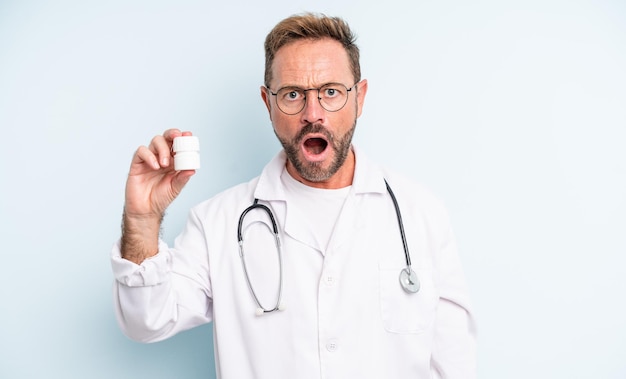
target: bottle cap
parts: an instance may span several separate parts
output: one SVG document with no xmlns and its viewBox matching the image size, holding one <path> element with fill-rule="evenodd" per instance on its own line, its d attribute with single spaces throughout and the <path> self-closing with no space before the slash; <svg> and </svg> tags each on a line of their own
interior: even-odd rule
<svg viewBox="0 0 626 379">
<path fill-rule="evenodd" d="M 173 143 L 173 148 L 172 146 L 174 152 L 195 151 L 199 151 L 199 141 L 198 137 L 194 136 L 182 136 L 174 138 Z"/>
</svg>

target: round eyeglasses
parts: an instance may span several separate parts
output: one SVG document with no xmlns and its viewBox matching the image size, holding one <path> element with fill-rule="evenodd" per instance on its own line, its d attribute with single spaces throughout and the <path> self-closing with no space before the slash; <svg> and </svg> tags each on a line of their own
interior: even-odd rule
<svg viewBox="0 0 626 379">
<path fill-rule="evenodd" d="M 321 106 L 327 111 L 332 112 L 336 112 L 340 110 L 346 105 L 350 91 L 356 87 L 357 83 L 349 88 L 340 83 L 328 83 L 318 88 L 312 88 L 304 89 L 293 86 L 281 87 L 275 94 L 270 88 L 266 87 L 270 94 L 276 97 L 276 103 L 279 109 L 284 113 L 288 115 L 294 115 L 299 113 L 305 108 L 306 102 L 306 93 L 309 91 L 317 91 L 317 98 Z"/>
</svg>

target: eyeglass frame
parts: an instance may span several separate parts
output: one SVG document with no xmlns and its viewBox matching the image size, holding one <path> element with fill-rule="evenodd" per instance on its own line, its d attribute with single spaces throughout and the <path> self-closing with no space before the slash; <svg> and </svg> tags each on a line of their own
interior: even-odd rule
<svg viewBox="0 0 626 379">
<path fill-rule="evenodd" d="M 276 97 L 276 104 L 278 109 L 283 113 L 287 115 L 296 115 L 303 111 L 306 106 L 307 97 L 306 92 L 314 90 L 317 90 L 317 98 L 319 103 L 322 108 L 328 112 L 337 112 L 343 109 L 348 102 L 349 94 L 361 81 L 358 81 L 350 87 L 345 86 L 343 83 L 333 82 L 326 83 L 317 88 L 309 88 L 305 89 L 295 86 L 285 86 L 280 88 L 274 93 L 269 87 L 265 86 L 264 87 L 270 94 Z M 335 110 L 329 110 L 322 104 L 320 94 L 321 89 L 330 85 L 340 85 L 346 88 L 346 100 L 343 105 L 339 108 Z M 278 103 L 278 98 L 277 96 L 279 92 L 287 88 L 291 88 L 302 91 L 304 95 L 304 100 L 301 109 L 294 113 L 288 113 L 283 110 Z"/>
</svg>

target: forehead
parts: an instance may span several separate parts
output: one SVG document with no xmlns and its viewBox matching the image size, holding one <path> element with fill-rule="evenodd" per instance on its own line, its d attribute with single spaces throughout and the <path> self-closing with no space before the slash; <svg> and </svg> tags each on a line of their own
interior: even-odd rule
<svg viewBox="0 0 626 379">
<path fill-rule="evenodd" d="M 287 86 L 314 87 L 330 82 L 337 82 L 352 86 L 353 77 L 347 52 L 340 42 L 327 38 L 319 40 L 300 40 L 292 42 L 280 48 L 276 53 L 272 67 L 272 86 L 277 88 Z"/>
</svg>

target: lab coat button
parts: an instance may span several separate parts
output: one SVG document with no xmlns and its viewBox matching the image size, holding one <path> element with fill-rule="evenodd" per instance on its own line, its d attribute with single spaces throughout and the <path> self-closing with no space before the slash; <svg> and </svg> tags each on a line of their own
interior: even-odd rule
<svg viewBox="0 0 626 379">
<path fill-rule="evenodd" d="M 335 284 L 336 278 L 331 275 L 329 275 L 325 277 L 325 283 L 329 286 L 333 286 Z"/>
<path fill-rule="evenodd" d="M 335 352 L 338 348 L 338 343 L 336 339 L 329 339 L 326 345 L 327 350 L 330 352 Z"/>
</svg>

